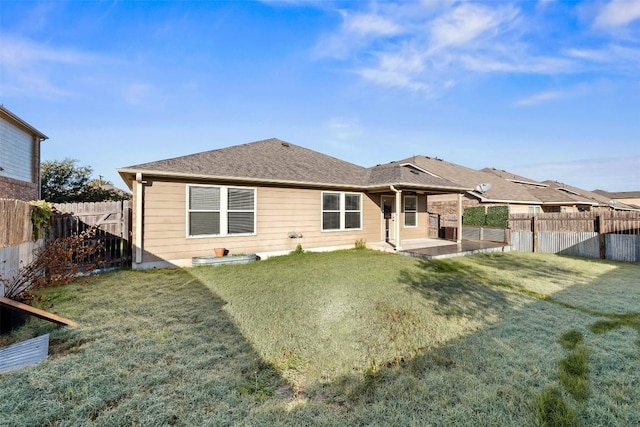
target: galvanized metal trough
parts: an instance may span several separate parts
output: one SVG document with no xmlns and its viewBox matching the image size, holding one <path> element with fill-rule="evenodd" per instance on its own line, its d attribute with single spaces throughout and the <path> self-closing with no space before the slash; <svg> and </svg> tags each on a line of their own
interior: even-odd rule
<svg viewBox="0 0 640 427">
<path fill-rule="evenodd" d="M 227 264 L 244 264 L 255 261 L 259 260 L 261 258 L 255 254 L 251 254 L 247 255 L 233 255 L 217 257 L 215 256 L 210 256 L 192 257 L 192 266 L 215 266 Z"/>
<path fill-rule="evenodd" d="M 49 333 L 41 336 L 13 344 L 0 349 L 0 373 L 10 372 L 30 365 L 35 365 L 45 360 L 48 356 L 49 340 Z"/>
</svg>

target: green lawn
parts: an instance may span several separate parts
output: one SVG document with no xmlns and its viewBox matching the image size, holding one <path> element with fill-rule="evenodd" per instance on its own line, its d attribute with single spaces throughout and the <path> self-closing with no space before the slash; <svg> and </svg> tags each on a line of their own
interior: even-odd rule
<svg viewBox="0 0 640 427">
<path fill-rule="evenodd" d="M 0 376 L 0 425 L 488 425 L 553 425 L 547 414 L 562 411 L 564 425 L 639 425 L 640 417 L 640 264 L 616 263 L 537 254 L 509 253 L 430 261 L 369 251 L 354 250 L 284 256 L 246 265 L 170 270 L 113 272 L 43 292 L 43 307 L 82 323 L 78 329 L 55 327 L 38 320 L 31 321 L 14 338 L 51 331 L 50 358 L 43 364 Z"/>
</svg>

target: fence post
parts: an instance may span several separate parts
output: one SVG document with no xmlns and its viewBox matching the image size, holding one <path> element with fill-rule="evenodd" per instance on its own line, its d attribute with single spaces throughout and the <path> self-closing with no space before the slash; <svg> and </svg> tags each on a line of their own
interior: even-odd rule
<svg viewBox="0 0 640 427">
<path fill-rule="evenodd" d="M 596 216 L 597 226 L 597 230 L 599 238 L 599 247 L 600 259 L 606 259 L 606 238 L 604 226 L 604 219 L 601 214 Z"/>
<path fill-rule="evenodd" d="M 538 236 L 539 222 L 537 218 L 534 213 L 532 220 L 532 238 L 533 246 L 532 250 L 534 253 L 539 251 L 538 250 Z"/>
</svg>

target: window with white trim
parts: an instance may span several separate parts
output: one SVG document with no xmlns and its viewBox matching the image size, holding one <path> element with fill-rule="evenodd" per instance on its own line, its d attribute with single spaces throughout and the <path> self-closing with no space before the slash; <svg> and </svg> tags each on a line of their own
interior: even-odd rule
<svg viewBox="0 0 640 427">
<path fill-rule="evenodd" d="M 322 192 L 322 231 L 328 231 L 339 230 L 360 229 L 362 226 L 362 195 L 358 193 L 328 192 Z"/>
<path fill-rule="evenodd" d="M 418 223 L 418 211 L 417 196 L 404 196 L 404 227 L 417 227 Z"/>
<path fill-rule="evenodd" d="M 187 190 L 187 233 L 188 237 L 201 236 L 219 236 L 249 234 L 255 234 L 256 189 L 252 188 L 188 185 Z"/>
</svg>

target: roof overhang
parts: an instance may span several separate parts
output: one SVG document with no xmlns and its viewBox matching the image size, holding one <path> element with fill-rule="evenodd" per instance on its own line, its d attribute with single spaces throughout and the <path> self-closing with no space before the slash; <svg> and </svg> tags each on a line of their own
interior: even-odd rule
<svg viewBox="0 0 640 427">
<path fill-rule="evenodd" d="M 20 128 L 33 135 L 41 141 L 48 139 L 48 137 L 44 134 L 19 117 L 2 105 L 0 105 L 0 115 L 7 120 L 11 122 L 16 126 Z"/>
<path fill-rule="evenodd" d="M 117 170 L 120 175 L 129 188 L 132 189 L 136 174 L 140 173 L 144 176 L 170 179 L 191 180 L 200 180 L 258 185 L 271 185 L 295 187 L 340 189 L 373 192 L 379 192 L 390 191 L 391 186 L 401 190 L 416 191 L 423 191 L 430 194 L 439 194 L 462 193 L 469 191 L 468 188 L 453 186 L 423 185 L 412 183 L 402 183 L 402 182 L 371 185 L 366 185 L 335 183 L 313 182 L 286 180 L 281 180 L 247 177 L 219 176 L 204 174 L 193 174 L 152 170 L 147 170 L 124 168 Z"/>
</svg>

